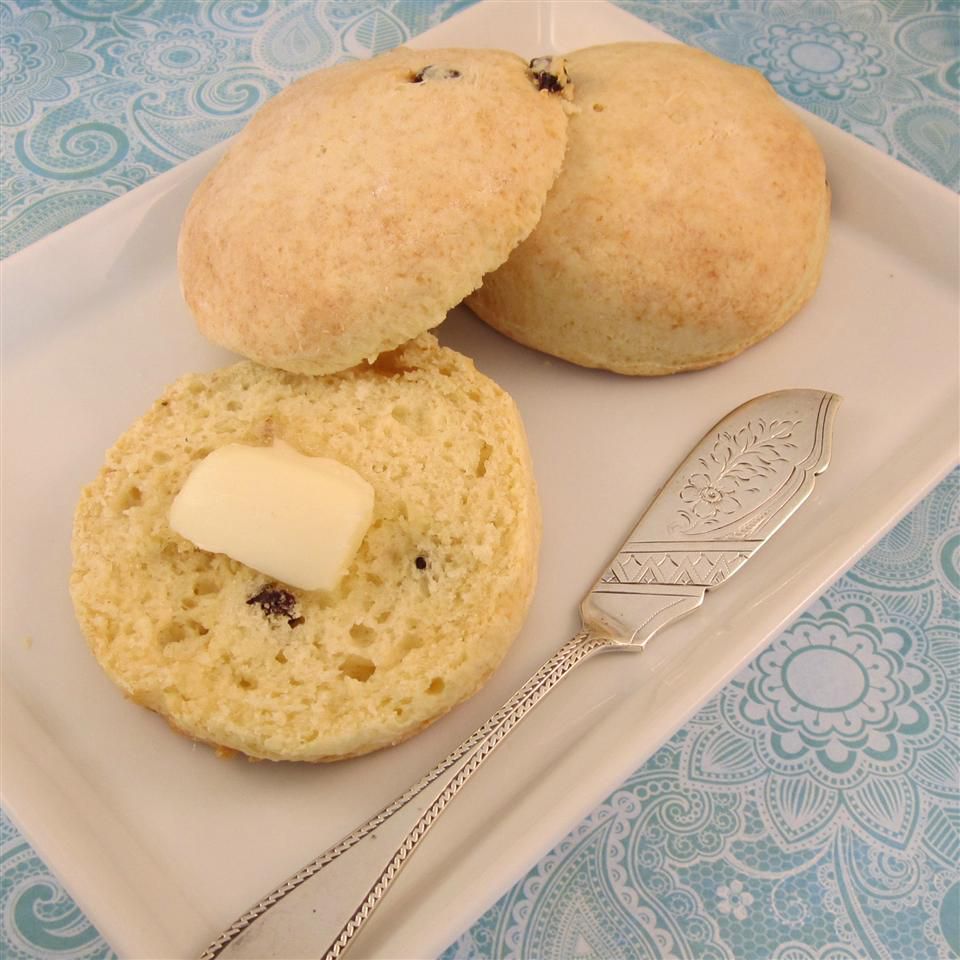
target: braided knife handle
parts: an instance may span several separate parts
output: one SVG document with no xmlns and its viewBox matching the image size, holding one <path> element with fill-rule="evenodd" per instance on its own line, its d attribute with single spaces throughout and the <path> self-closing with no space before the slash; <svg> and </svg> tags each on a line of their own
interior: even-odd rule
<svg viewBox="0 0 960 960">
<path fill-rule="evenodd" d="M 613 644 L 611 640 L 582 632 L 562 646 L 487 722 L 409 790 L 310 863 L 239 918 L 214 941 L 201 956 L 201 960 L 278 957 L 335 960 L 342 957 L 433 824 L 472 775 L 502 740 L 559 681 L 588 656 Z"/>
</svg>

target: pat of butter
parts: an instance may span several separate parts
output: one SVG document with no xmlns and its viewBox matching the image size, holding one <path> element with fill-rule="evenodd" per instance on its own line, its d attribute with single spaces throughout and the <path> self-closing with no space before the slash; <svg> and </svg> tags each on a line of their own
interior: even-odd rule
<svg viewBox="0 0 960 960">
<path fill-rule="evenodd" d="M 196 465 L 170 507 L 169 520 L 172 529 L 205 551 L 222 553 L 288 585 L 307 590 L 331 590 L 337 585 L 360 545 L 372 521 L 374 489 L 352 469 L 332 459 L 305 456 L 280 440 L 269 447 L 229 444 L 214 451 Z"/>
</svg>

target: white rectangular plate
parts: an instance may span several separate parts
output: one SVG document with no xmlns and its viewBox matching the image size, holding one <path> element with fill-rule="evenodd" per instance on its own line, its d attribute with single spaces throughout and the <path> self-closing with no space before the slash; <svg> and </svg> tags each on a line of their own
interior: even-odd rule
<svg viewBox="0 0 960 960">
<path fill-rule="evenodd" d="M 193 956 L 244 908 L 416 779 L 493 711 L 575 628 L 578 601 L 682 456 L 721 415 L 757 394 L 788 387 L 817 387 L 842 394 L 833 464 L 799 514 L 750 565 L 693 615 L 665 632 L 642 657 L 600 657 L 563 683 L 499 751 L 425 842 L 358 946 L 363 956 L 433 957 L 679 726 L 705 699 L 951 466 L 957 447 L 956 201 L 953 194 L 824 123 L 807 117 L 825 152 L 835 200 L 832 237 L 822 285 L 812 304 L 782 331 L 732 362 L 706 372 L 659 379 L 632 379 L 572 367 L 520 347 L 492 332 L 462 309 L 453 312 L 439 333 L 514 395 L 527 425 L 542 496 L 545 528 L 539 589 L 526 627 L 500 671 L 473 700 L 404 746 L 335 766 L 229 763 L 169 732 L 161 719 L 124 701 L 97 668 L 74 622 L 67 590 L 72 512 L 80 487 L 95 475 L 105 450 L 180 373 L 223 365 L 232 359 L 200 338 L 179 297 L 174 242 L 185 204 L 219 151 L 203 154 L 11 258 L 3 266 L 4 803 L 116 950 L 129 957 Z M 604 3 L 478 5 L 416 40 L 418 45 L 505 45 L 527 56 L 616 39 L 664 39 L 655 29 Z"/>
</svg>

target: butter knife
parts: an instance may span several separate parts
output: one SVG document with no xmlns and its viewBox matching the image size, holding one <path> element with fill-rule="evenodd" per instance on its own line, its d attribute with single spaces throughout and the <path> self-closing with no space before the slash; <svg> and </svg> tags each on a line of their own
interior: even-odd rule
<svg viewBox="0 0 960 960">
<path fill-rule="evenodd" d="M 496 713 L 437 766 L 384 809 L 312 861 L 243 914 L 211 943 L 200 959 L 229 958 L 318 958 L 336 960 L 344 955 L 428 830 L 470 777 L 522 718 L 573 668 L 597 651 L 642 649 L 660 629 L 701 605 L 707 591 L 718 587 L 741 568 L 811 494 L 815 478 L 829 463 L 833 422 L 840 398 L 832 393 L 797 388 L 757 397 L 731 412 L 704 436 L 653 500 L 619 551 L 580 604 L 582 631 L 562 646 Z"/>
</svg>

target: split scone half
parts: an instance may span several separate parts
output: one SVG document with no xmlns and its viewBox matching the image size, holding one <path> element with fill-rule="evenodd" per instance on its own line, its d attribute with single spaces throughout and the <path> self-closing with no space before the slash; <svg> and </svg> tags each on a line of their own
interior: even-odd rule
<svg viewBox="0 0 960 960">
<path fill-rule="evenodd" d="M 75 515 L 71 591 L 79 622 L 100 665 L 129 698 L 163 715 L 172 726 L 195 739 L 256 758 L 327 762 L 366 753 L 407 739 L 479 689 L 498 665 L 521 628 L 535 585 L 540 529 L 539 507 L 524 430 L 512 399 L 464 358 L 426 334 L 375 362 L 325 377 L 292 374 L 248 362 L 178 380 L 111 449 L 97 478 L 83 492 Z M 303 455 L 329 458 L 354 471 L 373 488 L 372 520 L 341 579 L 331 590 L 304 590 L 282 583 L 224 554 L 204 550 L 171 529 L 170 507 L 196 465 L 225 445 L 266 446 L 281 440 Z"/>
</svg>

